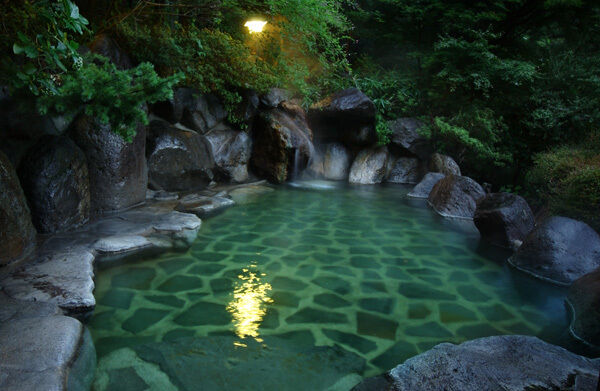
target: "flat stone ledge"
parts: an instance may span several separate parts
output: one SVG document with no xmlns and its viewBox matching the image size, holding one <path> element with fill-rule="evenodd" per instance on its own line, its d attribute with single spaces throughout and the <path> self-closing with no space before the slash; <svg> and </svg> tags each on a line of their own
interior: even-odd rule
<svg viewBox="0 0 600 391">
<path fill-rule="evenodd" d="M 81 322 L 71 317 L 59 315 L 60 310 L 55 304 L 49 303 L 27 302 L 12 299 L 0 293 L 0 389 L 10 391 L 15 390 L 34 390 L 47 391 L 66 390 L 67 381 L 79 385 L 68 389 L 82 390 L 90 388 L 92 378 L 71 371 L 74 364 L 84 362 L 79 358 L 85 358 L 85 367 L 93 372 L 95 365 L 95 352 L 89 336 Z"/>
</svg>

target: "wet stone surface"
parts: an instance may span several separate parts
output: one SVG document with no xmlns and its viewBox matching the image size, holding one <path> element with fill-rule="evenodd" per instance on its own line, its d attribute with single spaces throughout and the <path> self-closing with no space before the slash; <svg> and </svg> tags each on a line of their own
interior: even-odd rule
<svg viewBox="0 0 600 391">
<path fill-rule="evenodd" d="M 332 378 L 330 386 L 349 372 L 332 369 L 335 363 L 320 361 L 323 357 L 359 357 L 367 365 L 354 367 L 360 376 L 375 376 L 443 341 L 457 343 L 484 336 L 520 333 L 540 336 L 548 326 L 567 325 L 562 292 L 501 265 L 505 256 L 494 249 L 485 251 L 474 226 L 444 220 L 416 200 L 408 201 L 405 187 L 389 186 L 373 188 L 340 188 L 335 193 L 282 188 L 256 196 L 239 193 L 245 198 L 237 206 L 203 222 L 199 235 L 187 253 L 168 253 L 154 259 L 102 269 L 96 279 L 97 310 L 89 323 L 99 356 L 98 390 L 119 390 L 123 385 L 111 380 L 121 373 L 131 387 L 144 387 L 136 376 L 165 390 L 185 389 L 191 378 L 208 382 L 198 374 L 187 374 L 172 366 L 169 370 L 160 354 L 181 348 L 176 344 L 188 337 L 204 351 L 188 350 L 190 357 L 183 365 L 205 362 L 196 355 L 218 356 L 216 348 L 229 352 L 219 376 L 234 376 L 238 368 L 252 369 L 250 350 L 260 341 L 273 350 L 264 357 L 264 364 L 285 356 L 313 357 Z M 286 367 L 288 378 L 298 378 L 292 367 Z M 212 338 L 225 338 L 226 345 L 210 342 Z M 482 254 L 498 254 L 497 259 Z"/>
</svg>

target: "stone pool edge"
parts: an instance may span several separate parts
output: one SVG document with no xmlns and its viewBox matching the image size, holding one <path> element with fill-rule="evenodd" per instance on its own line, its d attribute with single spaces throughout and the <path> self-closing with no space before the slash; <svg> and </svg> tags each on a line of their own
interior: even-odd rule
<svg viewBox="0 0 600 391">
<path fill-rule="evenodd" d="M 152 256 L 168 251 L 184 251 L 191 246 L 201 227 L 201 218 L 207 218 L 235 204 L 228 193 L 241 188 L 264 188 L 265 180 L 252 183 L 220 187 L 180 197 L 176 194 L 162 195 L 150 191 L 146 204 L 99 218 L 74 231 L 56 234 L 43 239 L 35 255 L 30 259 L 2 270 L 0 276 L 0 372 L 4 374 L 0 379 L 0 388 L 10 390 L 23 389 L 50 390 L 86 390 L 90 388 L 96 363 L 94 346 L 83 321 L 95 308 L 94 286 L 94 270 L 118 262 Z"/>
</svg>

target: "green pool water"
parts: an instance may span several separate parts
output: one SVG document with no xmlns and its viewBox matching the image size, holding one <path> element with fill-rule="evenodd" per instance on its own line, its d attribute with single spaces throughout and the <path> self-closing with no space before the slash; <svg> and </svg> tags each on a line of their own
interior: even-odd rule
<svg viewBox="0 0 600 391">
<path fill-rule="evenodd" d="M 89 325 L 99 354 L 95 390 L 240 390 L 348 389 L 362 377 L 377 375 L 441 342 L 457 343 L 480 337 L 503 334 L 537 335 L 553 343 L 568 328 L 563 300 L 566 292 L 515 272 L 505 264 L 506 251 L 482 243 L 472 222 L 443 219 L 430 210 L 425 201 L 407 198 L 408 188 L 400 186 L 356 187 L 340 186 L 334 189 L 308 190 L 285 186 L 256 198 L 250 197 L 224 213 L 204 221 L 198 238 L 187 253 L 169 253 L 154 259 L 129 263 L 99 271 L 96 278 L 97 307 Z"/>
</svg>

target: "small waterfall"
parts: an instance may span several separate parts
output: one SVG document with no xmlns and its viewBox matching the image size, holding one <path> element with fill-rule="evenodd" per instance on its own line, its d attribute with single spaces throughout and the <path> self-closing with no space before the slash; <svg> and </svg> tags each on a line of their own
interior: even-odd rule
<svg viewBox="0 0 600 391">
<path fill-rule="evenodd" d="M 292 181 L 299 180 L 300 168 L 301 161 L 300 163 L 301 155 L 300 148 L 296 148 L 294 152 L 294 156 L 293 169 L 291 177 Z"/>
</svg>

